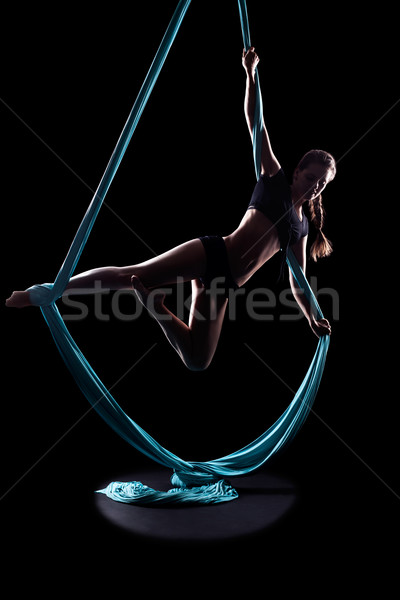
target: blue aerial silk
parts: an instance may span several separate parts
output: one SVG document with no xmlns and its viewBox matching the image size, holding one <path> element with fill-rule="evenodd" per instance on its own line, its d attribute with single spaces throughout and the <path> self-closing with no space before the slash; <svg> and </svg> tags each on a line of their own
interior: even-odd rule
<svg viewBox="0 0 400 600">
<path fill-rule="evenodd" d="M 117 501 L 141 504 L 157 503 L 162 504 L 172 503 L 201 504 L 224 502 L 234 499 L 239 495 L 224 478 L 245 475 L 261 466 L 286 443 L 294 437 L 309 414 L 321 380 L 330 338 L 326 336 L 320 338 L 316 352 L 306 375 L 292 402 L 278 420 L 257 439 L 243 448 L 229 455 L 206 462 L 185 461 L 163 447 L 124 412 L 96 374 L 82 353 L 66 327 L 56 305 L 57 299 L 61 297 L 74 271 L 106 195 L 188 8 L 192 0 L 180 0 L 101 180 L 54 283 L 38 285 L 29 288 L 31 302 L 40 307 L 60 354 L 84 395 L 100 416 L 126 441 L 154 461 L 174 471 L 170 481 L 174 487 L 168 491 L 156 491 L 138 482 L 112 482 L 101 492 Z M 257 179 L 260 174 L 261 152 L 261 139 L 263 124 L 261 96 L 257 74 L 257 98 L 253 137 L 254 159 Z M 304 274 L 290 249 L 286 258 L 299 287 L 303 289 L 318 318 L 323 316 Z M 245 0 L 239 0 L 239 10 L 245 48 L 250 48 L 250 38 L 246 4 Z"/>
</svg>

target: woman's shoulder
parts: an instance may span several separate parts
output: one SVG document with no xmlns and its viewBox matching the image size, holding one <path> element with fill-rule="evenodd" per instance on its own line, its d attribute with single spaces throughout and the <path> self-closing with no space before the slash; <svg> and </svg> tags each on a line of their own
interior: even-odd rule
<svg viewBox="0 0 400 600">
<path fill-rule="evenodd" d="M 276 179 L 285 178 L 286 178 L 283 168 L 279 165 L 277 165 L 276 169 L 275 169 L 270 173 L 263 171 L 259 177 L 266 181 L 271 181 Z"/>
<path fill-rule="evenodd" d="M 283 169 L 279 163 L 275 164 L 275 168 L 271 171 L 267 173 L 264 169 L 262 169 L 260 177 L 262 177 L 265 179 L 274 179 L 274 177 L 281 177 L 283 173 Z"/>
<path fill-rule="evenodd" d="M 273 175 L 269 175 L 265 173 L 261 174 L 260 178 L 263 183 L 267 186 L 271 187 L 282 186 L 288 187 L 289 185 L 287 178 L 282 167 L 280 167 L 278 171 L 276 171 Z"/>
</svg>

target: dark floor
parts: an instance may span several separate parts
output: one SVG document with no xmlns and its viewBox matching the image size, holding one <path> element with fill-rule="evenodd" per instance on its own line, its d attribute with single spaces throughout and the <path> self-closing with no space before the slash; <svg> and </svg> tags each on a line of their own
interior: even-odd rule
<svg viewBox="0 0 400 600">
<path fill-rule="evenodd" d="M 168 473 L 152 466 L 139 465 L 137 470 L 114 470 L 110 464 L 104 466 L 104 473 L 89 467 L 87 458 L 82 457 L 82 468 L 76 467 L 80 457 L 73 458 L 74 469 L 65 457 L 41 463 L 2 500 L 2 542 L 5 549 L 2 560 L 5 576 L 17 581 L 20 567 L 24 572 L 21 585 L 37 589 L 50 572 L 64 582 L 67 590 L 83 584 L 97 590 L 106 589 L 106 585 L 131 585 L 133 579 L 154 590 L 185 588 L 200 579 L 202 587 L 215 571 L 220 574 L 215 586 L 264 583 L 288 577 L 285 588 L 319 590 L 321 578 L 329 588 L 357 590 L 366 585 L 389 585 L 397 562 L 396 541 L 399 531 L 399 498 L 342 445 L 332 438 L 322 443 L 317 454 L 292 446 L 294 460 L 290 461 L 290 453 L 250 477 L 232 481 L 240 496 L 233 502 L 213 506 L 177 508 L 147 508 L 120 504 L 93 492 L 112 480 L 138 479 L 156 488 L 168 489 Z"/>
</svg>

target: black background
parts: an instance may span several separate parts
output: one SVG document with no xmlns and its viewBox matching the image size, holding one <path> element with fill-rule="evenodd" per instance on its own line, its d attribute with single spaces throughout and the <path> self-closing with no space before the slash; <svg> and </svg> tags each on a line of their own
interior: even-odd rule
<svg viewBox="0 0 400 600">
<path fill-rule="evenodd" d="M 248 1 L 251 37 L 261 60 L 259 68 L 266 120 L 275 153 L 288 174 L 309 148 L 325 148 L 338 159 L 338 176 L 325 192 L 326 232 L 336 250 L 330 258 L 308 266 L 308 275 L 316 276 L 318 288 L 331 287 L 340 297 L 340 320 L 332 320 L 330 296 L 321 296 L 319 303 L 334 327 L 326 368 L 314 410 L 294 443 L 265 467 L 294 480 L 299 489 L 297 506 L 277 524 L 257 536 L 203 546 L 140 540 L 112 526 L 97 514 L 92 494 L 103 480 L 151 464 L 118 437 L 88 408 L 58 354 L 39 310 L 3 311 L 2 496 L 0 508 L 4 522 L 7 573 L 25 572 L 33 590 L 53 571 L 64 581 L 77 582 L 77 571 L 85 573 L 90 586 L 108 579 L 130 587 L 141 575 L 143 565 L 154 565 L 154 579 L 146 581 L 153 590 L 157 580 L 167 589 L 189 590 L 181 577 L 190 558 L 193 578 L 200 590 L 224 556 L 232 563 L 220 578 L 229 591 L 232 582 L 255 582 L 261 573 L 267 587 L 279 568 L 285 573 L 296 566 L 305 578 L 292 582 L 305 590 L 322 572 L 325 585 L 344 587 L 347 573 L 355 587 L 389 580 L 394 557 L 390 549 L 398 534 L 397 423 L 395 344 L 395 280 L 392 259 L 396 238 L 399 104 L 393 16 L 384 6 L 351 8 L 306 4 L 298 8 Z M 74 5 L 7 9 L 2 40 L 3 70 L 0 109 L 2 127 L 3 297 L 35 283 L 53 280 L 101 177 L 177 3 L 165 1 L 131 6 L 120 3 L 96 8 Z M 250 141 L 243 114 L 244 74 L 241 64 L 242 38 L 236 2 L 223 0 L 210 6 L 193 1 L 106 199 L 95 225 L 77 271 L 103 265 L 137 263 L 198 235 L 232 232 L 248 204 L 255 180 Z M 237 320 L 227 319 L 213 363 L 205 373 L 187 372 L 148 315 L 132 322 L 95 320 L 92 310 L 86 320 L 68 326 L 97 373 L 128 413 L 163 445 L 188 460 L 206 460 L 237 449 L 261 433 L 285 409 L 293 394 L 245 346 L 249 346 L 293 389 L 298 389 L 317 343 L 305 322 L 281 322 L 282 307 L 278 305 L 271 321 L 257 322 L 246 315 L 244 298 L 238 303 Z M 277 264 L 272 261 L 246 285 L 247 292 L 260 285 L 274 289 Z M 127 376 L 123 375 L 155 343 L 154 347 Z"/>
</svg>

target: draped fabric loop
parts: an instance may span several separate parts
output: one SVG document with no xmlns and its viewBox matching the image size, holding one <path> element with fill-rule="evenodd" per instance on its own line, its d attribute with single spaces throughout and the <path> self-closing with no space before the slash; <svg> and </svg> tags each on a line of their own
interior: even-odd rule
<svg viewBox="0 0 400 600">
<path fill-rule="evenodd" d="M 329 343 L 329 336 L 320 337 L 316 351 L 306 375 L 292 402 L 276 422 L 259 437 L 247 446 L 226 456 L 206 462 L 185 461 L 163 447 L 124 412 L 89 364 L 69 332 L 56 306 L 57 299 L 61 297 L 75 269 L 105 197 L 175 38 L 191 0 L 180 0 L 115 148 L 98 187 L 74 238 L 67 255 L 54 282 L 29 287 L 31 303 L 39 306 L 63 360 L 75 379 L 77 384 L 91 405 L 113 430 L 139 451 L 154 461 L 173 470 L 171 482 L 174 487 L 167 491 L 157 491 L 139 482 L 113 482 L 100 492 L 117 501 L 140 504 L 204 504 L 224 502 L 235 499 L 238 495 L 225 478 L 245 475 L 257 469 L 294 437 L 309 414 L 321 380 Z M 257 97 L 253 136 L 253 149 L 256 178 L 260 176 L 261 138 L 263 125 L 261 96 L 257 74 Z M 318 318 L 323 317 L 314 295 L 292 251 L 288 249 L 287 261 L 299 287 L 303 289 Z M 244 45 L 247 50 L 251 46 L 246 1 L 238 0 Z"/>
</svg>

